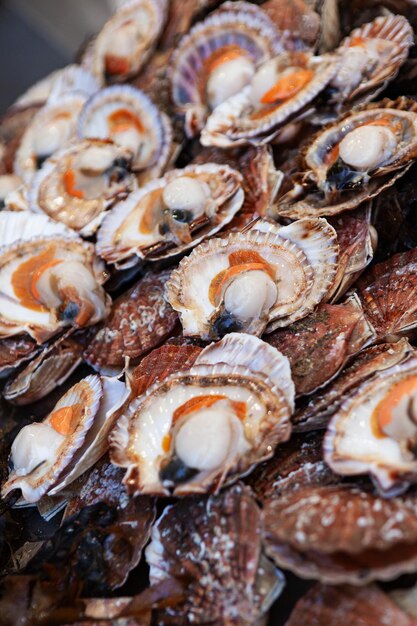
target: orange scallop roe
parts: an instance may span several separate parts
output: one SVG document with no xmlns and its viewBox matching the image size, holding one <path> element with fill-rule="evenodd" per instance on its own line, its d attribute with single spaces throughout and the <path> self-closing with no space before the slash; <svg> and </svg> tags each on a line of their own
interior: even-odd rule
<svg viewBox="0 0 417 626">
<path fill-rule="evenodd" d="M 43 273 L 52 267 L 62 262 L 62 260 L 54 258 L 55 254 L 55 246 L 49 246 L 44 251 L 22 263 L 12 274 L 11 282 L 15 295 L 23 306 L 32 310 L 40 312 L 46 312 L 47 308 L 41 303 L 37 284 Z"/>
<path fill-rule="evenodd" d="M 173 424 L 179 419 L 196 411 L 210 407 L 217 402 L 221 400 L 228 400 L 227 396 L 223 395 L 217 395 L 203 395 L 192 398 L 176 409 L 173 415 Z M 247 411 L 245 402 L 231 401 L 229 400 L 237 417 L 243 421 L 246 417 Z"/>
<path fill-rule="evenodd" d="M 83 408 L 82 403 L 69 406 L 63 407 L 53 412 L 49 418 L 49 423 L 55 431 L 62 435 L 70 435 L 74 433 L 78 425 Z"/>
<path fill-rule="evenodd" d="M 76 189 L 76 179 L 74 170 L 70 169 L 65 172 L 63 177 L 63 181 L 66 192 L 70 195 L 77 198 L 82 199 L 84 198 L 84 193 L 82 190 Z"/>
<path fill-rule="evenodd" d="M 295 96 L 311 81 L 314 75 L 313 71 L 309 69 L 300 68 L 282 77 L 264 94 L 260 100 L 262 104 L 272 104 L 272 103 L 285 101 Z"/>
<path fill-rule="evenodd" d="M 158 224 L 161 216 L 160 200 L 162 196 L 162 192 L 161 188 L 149 193 L 142 201 L 140 205 L 144 206 L 139 224 L 139 232 L 145 234 L 149 234 L 153 232 Z"/>
<path fill-rule="evenodd" d="M 129 110 L 124 108 L 116 110 L 107 117 L 109 126 L 111 132 L 122 132 L 128 130 L 132 128 L 136 128 L 139 132 L 143 133 L 146 130 L 138 116 Z"/>
<path fill-rule="evenodd" d="M 128 58 L 115 56 L 116 55 L 107 54 L 105 57 L 105 70 L 107 74 L 112 75 L 117 75 L 128 74 L 130 67 L 130 63 Z"/>
<path fill-rule="evenodd" d="M 375 435 L 379 437 L 386 437 L 384 430 L 391 422 L 394 416 L 394 412 L 404 398 L 406 396 L 410 396 L 417 392 L 417 376 L 413 376 L 396 383 L 392 386 L 386 396 L 378 403 L 373 412 L 371 419 L 372 429 Z"/>
<path fill-rule="evenodd" d="M 162 444 L 162 448 L 164 453 L 168 453 L 170 451 L 172 439 L 171 433 L 170 435 L 169 433 L 163 437 Z"/>
<path fill-rule="evenodd" d="M 238 46 L 232 44 L 227 46 L 222 47 L 213 52 L 207 59 L 205 63 L 205 68 L 208 74 L 212 72 L 223 64 L 241 57 L 245 56 L 245 52 Z"/>
</svg>

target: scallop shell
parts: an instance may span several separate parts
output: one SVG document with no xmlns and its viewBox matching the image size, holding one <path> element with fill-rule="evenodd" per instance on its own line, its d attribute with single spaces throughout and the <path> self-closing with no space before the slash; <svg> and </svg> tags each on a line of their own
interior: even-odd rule
<svg viewBox="0 0 417 626">
<path fill-rule="evenodd" d="M 130 151 L 107 141 L 93 140 L 84 140 L 56 153 L 44 163 L 42 167 L 34 177 L 28 193 L 30 210 L 38 213 L 42 212 L 86 236 L 93 234 L 103 219 L 105 210 L 109 208 L 119 199 L 123 198 L 136 187 L 136 180 L 130 169 L 132 157 Z M 77 190 L 75 177 L 77 173 L 80 178 L 79 183 L 85 187 L 90 195 L 87 199 L 82 188 Z M 71 172 L 74 177 L 74 182 L 68 177 Z M 91 155 L 88 163 L 85 155 Z"/>
<path fill-rule="evenodd" d="M 165 270 L 158 274 L 150 273 L 143 278 L 131 289 L 115 301 L 108 319 L 89 344 L 84 353 L 85 360 L 100 372 L 105 373 L 124 370 L 127 358 L 133 366 L 145 354 L 163 342 L 173 331 L 177 322 L 177 315 L 164 298 L 164 286 L 169 276 L 169 271 Z"/>
<path fill-rule="evenodd" d="M 219 489 L 226 479 L 230 481 L 251 470 L 253 466 L 271 455 L 275 446 L 290 436 L 289 418 L 293 396 L 288 364 L 285 358 L 258 339 L 251 338 L 246 354 L 240 335 L 236 336 L 201 353 L 191 370 L 173 374 L 160 383 L 156 383 L 148 389 L 144 395 L 133 400 L 110 436 L 112 462 L 128 469 L 124 481 L 130 493 L 143 493 L 169 495 L 170 491 L 179 496 Z M 225 451 L 225 460 L 210 461 L 206 469 L 196 469 L 180 480 L 168 478 L 167 469 L 173 463 L 181 463 L 188 472 L 186 461 L 182 461 L 176 448 L 178 434 L 187 422 L 186 415 L 192 414 L 196 415 L 200 408 L 192 409 L 200 401 L 204 412 L 206 399 L 214 396 L 214 402 L 238 402 L 242 415 L 243 431 L 240 425 L 233 434 L 233 441 Z M 156 402 L 158 406 L 158 420 L 148 418 Z M 259 347 L 256 362 L 250 359 L 255 341 Z M 221 353 L 222 362 L 212 366 L 212 357 L 217 360 L 216 351 Z M 268 372 L 258 372 L 258 368 L 270 360 Z M 182 423 L 173 424 L 185 410 Z M 219 414 L 227 409 L 225 404 L 218 408 Z M 170 446 L 165 448 L 169 438 Z M 209 407 L 214 403 L 210 400 Z"/>
<path fill-rule="evenodd" d="M 414 336 L 417 325 L 417 311 L 415 305 L 415 282 L 416 278 L 415 265 L 417 258 L 417 249 L 413 249 L 403 253 L 396 254 L 386 261 L 373 266 L 359 280 L 357 284 L 357 291 L 366 315 L 372 324 L 379 340 L 395 340 L 404 335 Z"/>
<path fill-rule="evenodd" d="M 106 80 L 124 82 L 129 78 L 137 74 L 146 62 L 153 50 L 164 25 L 167 16 L 168 0 L 131 0 L 122 4 L 110 18 L 93 41 L 87 48 L 82 61 L 83 65 L 91 71 L 101 83 Z M 135 25 L 137 29 L 133 35 L 136 39 L 136 43 L 130 57 L 107 52 L 109 41 L 116 31 L 127 24 L 130 26 Z M 124 46 L 128 44 L 128 38 L 125 33 Z"/>
<path fill-rule="evenodd" d="M 266 341 L 288 357 L 291 365 L 291 370 L 298 395 L 311 394 L 334 378 L 346 363 L 349 358 L 367 345 L 375 338 L 375 334 L 366 319 L 360 305 L 356 299 L 352 297 L 342 304 L 336 305 L 320 304 L 315 311 L 305 318 L 284 329 L 279 329 L 265 337 Z"/>
<path fill-rule="evenodd" d="M 210 108 L 206 91 L 210 64 L 213 58 L 217 59 L 221 51 L 239 51 L 252 64 L 253 69 L 283 51 L 286 37 L 279 33 L 272 22 L 262 10 L 244 1 L 227 2 L 203 21 L 196 24 L 187 35 L 182 38 L 172 57 L 171 77 L 172 91 L 172 98 L 176 106 L 185 116 L 185 133 L 190 137 L 200 132 Z"/>
<path fill-rule="evenodd" d="M 283 589 L 283 575 L 263 557 L 261 539 L 261 514 L 248 488 L 238 485 L 220 495 L 210 496 L 208 500 L 183 501 L 166 508 L 153 529 L 151 541 L 145 552 L 149 566 L 151 583 L 155 585 L 165 580 L 188 580 L 187 593 L 183 603 L 158 612 L 158 624 L 179 624 L 189 620 L 196 624 L 235 624 L 248 625 L 257 623 Z"/>
<path fill-rule="evenodd" d="M 242 178 L 238 172 L 228 167 L 209 163 L 202 165 L 191 165 L 182 170 L 172 170 L 162 178 L 154 180 L 132 194 L 123 202 L 117 204 L 106 217 L 97 235 L 97 252 L 108 263 L 115 263 L 117 267 L 128 267 L 137 263 L 139 259 L 154 261 L 179 254 L 200 243 L 203 238 L 213 235 L 230 222 L 243 204 L 244 194 L 241 188 Z M 198 214 L 191 222 L 182 225 L 187 227 L 187 231 L 179 240 L 174 227 L 170 227 L 167 233 L 161 234 L 161 226 L 164 226 L 164 212 L 166 208 L 162 194 L 167 185 L 175 184 L 175 180 L 187 177 L 209 188 L 210 194 L 202 215 Z M 146 223 L 142 225 L 150 214 L 155 222 L 150 229 Z"/>
<path fill-rule="evenodd" d="M 42 235 L 49 238 L 53 236 L 77 239 L 77 237 L 75 233 L 64 225 L 56 222 L 44 215 L 35 215 L 28 211 L 14 212 L 5 210 L 0 212 L 0 251 L 4 248 L 12 245 L 20 241 L 29 241 L 34 237 Z"/>
<path fill-rule="evenodd" d="M 412 419 L 412 408 L 408 409 L 400 403 L 399 397 L 412 402 L 412 390 L 401 388 L 401 394 L 392 407 L 387 408 L 390 419 L 385 426 L 380 426 L 381 402 L 389 400 L 390 394 L 395 393 L 396 386 L 412 381 L 417 372 L 417 358 L 413 355 L 401 363 L 385 370 L 364 383 L 356 390 L 354 395 L 347 398 L 333 416 L 328 426 L 324 447 L 324 454 L 326 461 L 335 472 L 342 475 L 363 474 L 369 473 L 375 481 L 382 494 L 388 494 L 404 489 L 409 481 L 415 482 L 417 475 L 417 464 L 411 447 L 412 433 L 402 430 L 407 421 Z M 352 441 L 361 441 L 360 446 L 349 448 Z"/>
<path fill-rule="evenodd" d="M 172 154 L 172 132 L 169 119 L 163 115 L 144 92 L 127 85 L 119 86 L 115 85 L 102 90 L 90 98 L 86 103 L 78 119 L 78 138 L 112 139 L 118 144 L 117 136 L 109 127 L 109 123 L 113 123 L 111 117 L 120 112 L 129 118 L 132 129 L 136 123 L 139 129 L 136 139 L 139 143 L 133 158 L 133 168 L 138 171 L 139 180 L 142 184 L 160 175 L 168 165 Z"/>
<path fill-rule="evenodd" d="M 222 239 L 212 239 L 196 247 L 189 257 L 185 258 L 173 272 L 166 288 L 167 297 L 174 309 L 180 312 L 184 335 L 198 335 L 206 339 L 238 329 L 253 334 L 261 334 L 268 325 L 268 332 L 279 326 L 285 326 L 305 316 L 320 302 L 331 285 L 337 268 L 337 246 L 335 233 L 325 220 L 307 220 L 280 229 L 268 223 L 256 222 L 256 229 L 243 233 L 233 233 Z M 237 264 L 244 268 L 247 254 L 251 264 L 254 258 L 274 269 L 281 268 L 278 272 L 282 287 L 281 300 L 279 290 L 274 304 L 265 305 L 254 317 L 241 318 L 226 310 L 223 304 L 224 294 L 220 294 L 222 299 L 218 305 L 212 302 L 210 287 L 218 282 L 222 272 Z M 283 267 L 289 284 L 284 284 Z M 226 323 L 226 317 L 232 320 L 234 325 Z M 260 294 L 263 299 L 268 295 Z"/>
<path fill-rule="evenodd" d="M 19 335 L 17 336 L 0 340 L 0 379 L 6 377 L 17 367 L 36 356 L 39 350 L 39 348 L 34 340 L 28 335 Z"/>
<path fill-rule="evenodd" d="M 252 86 L 248 85 L 237 94 L 233 96 L 218 106 L 209 117 L 201 135 L 201 143 L 206 146 L 213 145 L 221 147 L 227 147 L 248 144 L 260 145 L 271 141 L 285 124 L 301 116 L 316 97 L 326 86 L 336 73 L 338 66 L 337 55 L 324 55 L 320 57 L 316 57 L 303 53 L 285 53 L 275 58 L 277 75 L 290 67 L 297 67 L 313 73 L 311 79 L 295 95 L 284 100 L 281 104 L 261 106 L 259 110 L 255 110 L 252 99 Z"/>
<path fill-rule="evenodd" d="M 27 405 L 42 399 L 67 380 L 82 361 L 82 346 L 71 339 L 64 337 L 47 347 L 35 358 L 15 377 L 8 381 L 3 391 L 3 397 L 12 404 L 19 405 Z"/>
</svg>

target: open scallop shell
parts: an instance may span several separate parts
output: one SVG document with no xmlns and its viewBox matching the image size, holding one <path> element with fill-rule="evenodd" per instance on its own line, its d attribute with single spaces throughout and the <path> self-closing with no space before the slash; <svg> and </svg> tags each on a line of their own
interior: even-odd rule
<svg viewBox="0 0 417 626">
<path fill-rule="evenodd" d="M 70 229 L 63 224 L 57 223 L 45 215 L 36 215 L 31 212 L 27 211 L 16 212 L 5 210 L 0 212 L 0 251 L 5 247 L 12 245 L 19 241 L 28 241 L 34 237 L 41 235 L 48 237 L 54 236 L 77 239 L 77 235 Z"/>
<path fill-rule="evenodd" d="M 174 309 L 180 312 L 184 335 L 198 335 L 204 338 L 215 338 L 236 330 L 259 335 L 266 329 L 271 331 L 279 326 L 285 326 L 305 316 L 322 300 L 332 283 L 336 272 L 338 251 L 335 232 L 325 220 L 302 220 L 287 227 L 281 228 L 267 222 L 257 222 L 253 230 L 243 233 L 233 233 L 222 239 L 212 239 L 198 246 L 173 272 L 167 286 L 167 297 Z"/>
<path fill-rule="evenodd" d="M 169 119 L 163 114 L 158 109 L 144 92 L 127 85 L 119 86 L 115 85 L 102 90 L 90 98 L 85 105 L 78 119 L 78 137 L 83 138 L 110 139 L 124 147 L 130 149 L 133 154 L 133 169 L 137 171 L 141 184 L 160 175 L 167 166 L 171 157 L 172 145 L 172 132 Z"/>
<path fill-rule="evenodd" d="M 149 388 L 145 395 L 132 400 L 110 437 L 112 462 L 128 469 L 124 481 L 130 493 L 143 493 L 169 495 L 171 491 L 177 496 L 212 491 L 250 471 L 254 465 L 271 456 L 276 445 L 289 437 L 290 429 L 289 419 L 293 397 L 293 392 L 288 363 L 285 357 L 256 338 L 250 338 L 246 353 L 244 341 L 238 334 L 219 345 L 202 352 L 190 370 L 174 374 Z M 213 358 L 217 359 L 214 350 L 221 353 L 221 362 L 215 365 L 211 364 Z M 258 345 L 257 359 L 253 361 L 253 343 Z M 257 369 L 269 361 L 269 367 L 262 372 Z M 198 441 L 194 436 L 199 431 Z"/>
<path fill-rule="evenodd" d="M 417 477 L 417 461 L 414 455 L 413 440 L 415 427 L 413 419 L 413 384 L 417 377 L 417 358 L 413 355 L 404 362 L 387 369 L 362 384 L 353 395 L 344 401 L 329 423 L 324 445 L 324 454 L 326 461 L 335 472 L 342 475 L 363 474 L 369 473 L 383 494 L 389 494 L 403 490 L 410 482 L 415 482 Z"/>
<path fill-rule="evenodd" d="M 227 2 L 203 21 L 196 24 L 182 40 L 173 54 L 171 71 L 172 97 L 176 106 L 185 116 L 185 129 L 190 138 L 201 130 L 208 112 L 219 103 L 239 91 L 251 78 L 259 65 L 283 51 L 285 39 L 283 35 L 278 33 L 273 23 L 262 9 L 243 1 Z"/>
<path fill-rule="evenodd" d="M 28 335 L 24 334 L 0 340 L 0 379 L 8 376 L 16 368 L 37 355 L 40 349 L 35 340 Z"/>
<path fill-rule="evenodd" d="M 123 82 L 138 73 L 152 52 L 163 27 L 166 17 L 168 5 L 167 0 L 131 0 L 122 4 L 106 23 L 87 49 L 83 57 L 82 63 L 87 68 L 102 82 L 106 81 Z"/>
<path fill-rule="evenodd" d="M 187 593 L 183 602 L 175 606 L 158 611 L 158 624 L 189 622 L 195 624 L 238 624 L 247 626 L 259 623 L 283 588 L 283 576 L 263 555 L 261 536 L 261 513 L 249 489 L 238 485 L 224 493 L 204 500 L 185 501 L 166 508 L 153 528 L 151 542 L 146 550 L 146 558 L 150 568 L 150 578 L 152 586 L 170 579 L 180 581 L 187 580 Z"/>
<path fill-rule="evenodd" d="M 238 172 L 226 166 L 207 163 L 203 165 L 191 165 L 182 170 L 174 170 L 167 173 L 163 178 L 152 181 L 128 197 L 125 201 L 117 204 L 106 217 L 97 235 L 97 253 L 108 263 L 115 263 L 117 267 L 128 267 L 137 263 L 140 258 L 152 261 L 178 254 L 196 245 L 204 238 L 214 234 L 231 221 L 243 204 L 244 193 L 241 188 L 242 178 Z"/>
<path fill-rule="evenodd" d="M 206 146 L 211 145 L 226 147 L 251 143 L 258 145 L 270 142 L 285 124 L 301 116 L 316 97 L 326 86 L 338 69 L 338 58 L 334 55 L 313 56 L 307 53 L 284 53 L 261 66 L 251 83 L 217 107 L 209 117 L 201 135 L 201 143 Z M 288 81 L 287 71 L 301 77 L 299 81 L 294 81 L 293 92 L 280 87 L 281 81 Z M 266 74 L 259 83 L 264 86 L 264 92 L 258 97 L 259 88 L 255 80 L 262 73 Z M 274 97 L 272 93 L 276 85 L 278 94 L 285 94 Z M 272 73 L 275 78 L 270 78 Z M 275 86 L 272 80 L 276 80 Z M 265 98 L 269 98 L 267 104 Z"/>
<path fill-rule="evenodd" d="M 136 187 L 136 179 L 130 171 L 132 156 L 130 151 L 108 141 L 92 140 L 85 140 L 55 154 L 45 162 L 32 181 L 29 192 L 29 206 L 32 211 L 45 213 L 55 220 L 63 223 L 84 235 L 92 235 L 104 218 L 104 213 L 115 201 L 124 197 Z"/>
</svg>

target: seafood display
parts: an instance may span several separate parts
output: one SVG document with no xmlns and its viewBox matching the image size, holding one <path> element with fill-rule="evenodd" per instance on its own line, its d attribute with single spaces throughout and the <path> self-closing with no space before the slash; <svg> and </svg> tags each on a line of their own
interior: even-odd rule
<svg viewBox="0 0 417 626">
<path fill-rule="evenodd" d="M 0 618 L 5 626 L 53 624 L 63 626 L 264 626 L 417 625 L 417 118 L 416 59 L 417 11 L 412 1 L 280 0 L 110 0 L 114 12 L 80 50 L 73 64 L 55 71 L 31 86 L 0 118 Z"/>
</svg>

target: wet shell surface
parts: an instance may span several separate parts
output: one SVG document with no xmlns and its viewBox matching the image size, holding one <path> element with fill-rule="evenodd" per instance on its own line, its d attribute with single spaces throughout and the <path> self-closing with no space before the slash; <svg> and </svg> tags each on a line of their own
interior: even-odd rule
<svg viewBox="0 0 417 626">
<path fill-rule="evenodd" d="M 167 284 L 167 297 L 174 309 L 180 312 L 184 335 L 198 335 L 205 339 L 218 337 L 230 332 L 241 331 L 259 335 L 266 329 L 270 331 L 279 326 L 285 326 L 307 315 L 322 299 L 331 285 L 337 269 L 338 248 L 334 231 L 325 220 L 302 220 L 282 229 L 268 222 L 257 222 L 253 230 L 243 233 L 233 233 L 222 239 L 212 239 L 196 248 L 189 257 L 183 259 Z"/>
<path fill-rule="evenodd" d="M 17 367 L 21 365 L 25 362 L 35 357 L 39 350 L 39 348 L 35 340 L 28 335 L 23 334 L 13 337 L 0 339 L 0 379 L 6 377 Z"/>
<path fill-rule="evenodd" d="M 188 136 L 192 136 L 201 130 L 208 112 L 238 92 L 250 82 L 258 66 L 283 51 L 285 42 L 285 35 L 279 34 L 272 22 L 263 10 L 247 2 L 227 2 L 203 21 L 195 25 L 181 41 L 172 58 L 171 80 L 173 100 L 176 106 L 185 116 L 185 129 Z"/>
<path fill-rule="evenodd" d="M 168 0 L 131 0 L 126 2 L 113 14 L 87 49 L 83 58 L 83 64 L 100 81 L 122 82 L 138 73 L 153 50 L 165 22 Z"/>
<path fill-rule="evenodd" d="M 133 155 L 133 169 L 138 172 L 142 183 L 156 177 L 162 173 L 170 160 L 172 147 L 172 134 L 170 122 L 158 109 L 144 92 L 126 85 L 119 86 L 115 85 L 102 90 L 87 101 L 78 119 L 78 134 L 80 138 L 110 139 L 119 145 L 130 150 Z"/>
<path fill-rule="evenodd" d="M 171 578 L 179 581 L 188 580 L 186 599 L 177 606 L 158 611 L 158 624 L 190 623 L 197 624 L 236 624 L 247 625 L 257 623 L 283 589 L 283 575 L 265 558 L 262 551 L 260 511 L 249 489 L 238 485 L 220 495 L 210 496 L 208 500 L 186 501 L 167 507 L 153 528 L 151 542 L 146 550 L 146 558 L 150 568 L 150 581 L 154 585 Z"/>
<path fill-rule="evenodd" d="M 155 179 L 131 195 L 123 202 L 117 204 L 106 217 L 97 235 L 97 253 L 108 263 L 114 263 L 118 267 L 128 267 L 137 263 L 140 259 L 157 260 L 181 253 L 200 242 L 203 238 L 214 234 L 230 222 L 243 204 L 242 178 L 238 172 L 228 167 L 214 164 L 191 165 L 182 170 L 173 170 L 160 179 Z"/>
<path fill-rule="evenodd" d="M 124 384 L 116 380 L 102 380 L 97 376 L 88 376 L 65 393 L 49 415 L 40 423 L 34 423 L 24 427 L 13 442 L 11 453 L 12 470 L 2 489 L 2 497 L 16 489 L 20 489 L 23 497 L 27 502 L 37 502 L 44 493 L 55 493 L 89 468 L 104 454 L 107 446 L 106 435 L 115 418 L 115 411 L 126 398 L 126 389 Z"/>
<path fill-rule="evenodd" d="M 29 206 L 33 212 L 42 212 L 84 235 L 91 235 L 98 227 L 106 210 L 118 199 L 124 198 L 131 191 L 136 188 L 136 180 L 130 170 L 132 158 L 130 151 L 108 141 L 92 140 L 84 140 L 56 154 L 46 161 L 34 178 L 29 191 Z"/>
<path fill-rule="evenodd" d="M 365 382 L 356 390 L 354 395 L 346 400 L 337 411 L 329 423 L 324 445 L 324 456 L 326 461 L 335 472 L 342 475 L 363 474 L 369 473 L 375 481 L 382 493 L 390 494 L 403 490 L 409 481 L 414 482 L 417 474 L 414 439 L 417 433 L 414 416 L 414 396 L 417 385 L 417 359 L 413 355 L 402 363 L 379 373 L 377 377 Z"/>
<path fill-rule="evenodd" d="M 338 59 L 335 55 L 312 56 L 306 53 L 283 53 L 262 65 L 253 76 L 250 84 L 218 106 L 209 117 L 201 135 L 201 144 L 223 147 L 252 143 L 256 145 L 270 142 L 277 134 L 283 125 L 302 115 L 306 108 L 325 87 L 337 71 Z"/>
<path fill-rule="evenodd" d="M 253 465 L 271 456 L 276 445 L 289 437 L 290 429 L 289 418 L 292 409 L 294 392 L 287 358 L 255 337 L 247 337 L 247 349 L 241 335 L 235 335 L 202 351 L 189 371 L 176 373 L 149 388 L 145 394 L 133 400 L 110 436 L 112 462 L 128 469 L 124 481 L 129 492 L 181 496 L 193 493 L 202 493 L 219 489 L 225 481 L 229 482 L 250 471 Z"/>
<path fill-rule="evenodd" d="M 108 319 L 89 344 L 84 353 L 85 360 L 96 369 L 103 373 L 122 371 L 129 359 L 130 365 L 135 365 L 141 357 L 164 341 L 173 331 L 177 323 L 177 315 L 164 297 L 164 286 L 169 276 L 169 270 L 158 273 L 149 273 L 132 288 L 115 301 Z"/>
</svg>

